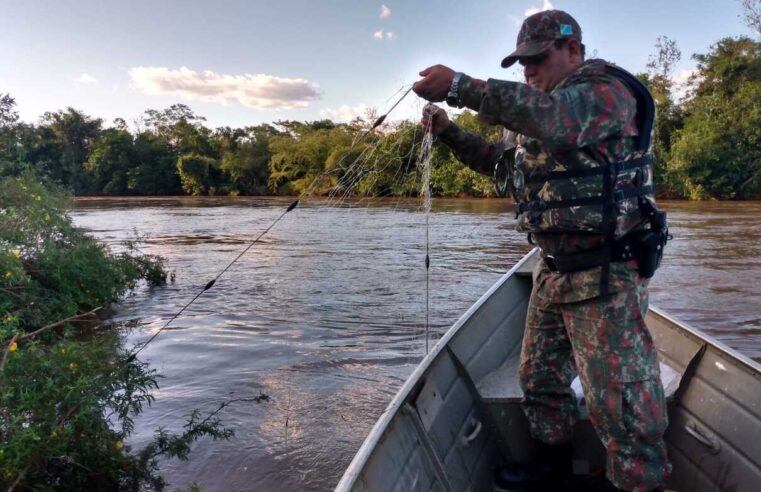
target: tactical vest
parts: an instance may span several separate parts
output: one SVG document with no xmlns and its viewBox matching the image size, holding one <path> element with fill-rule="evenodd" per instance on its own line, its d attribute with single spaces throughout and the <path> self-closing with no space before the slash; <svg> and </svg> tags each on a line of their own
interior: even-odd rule
<svg viewBox="0 0 761 492">
<path fill-rule="evenodd" d="M 653 194 L 653 157 L 650 151 L 650 142 L 655 113 L 654 100 L 644 84 L 628 72 L 616 66 L 604 63 L 605 73 L 622 81 L 635 97 L 637 104 L 636 116 L 637 136 L 635 151 L 620 161 L 609 162 L 594 148 L 588 147 L 550 154 L 538 140 L 519 135 L 513 156 L 513 166 L 508 165 L 507 185 L 516 203 L 514 209 L 518 223 L 517 230 L 532 233 L 550 232 L 557 233 L 587 233 L 600 234 L 612 239 L 621 238 L 641 224 L 644 216 L 656 209 Z"/>
</svg>

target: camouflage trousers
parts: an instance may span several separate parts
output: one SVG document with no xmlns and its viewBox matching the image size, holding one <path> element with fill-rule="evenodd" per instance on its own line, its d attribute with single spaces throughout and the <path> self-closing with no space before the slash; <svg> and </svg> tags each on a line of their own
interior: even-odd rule
<svg viewBox="0 0 761 492">
<path fill-rule="evenodd" d="M 668 423 L 664 393 L 660 380 L 656 349 L 643 318 L 648 306 L 647 282 L 635 273 L 615 277 L 610 285 L 616 290 L 603 301 L 597 296 L 574 302 L 567 302 L 553 290 L 553 276 L 578 274 L 551 273 L 543 265 L 534 272 L 534 288 L 529 305 L 519 373 L 520 383 L 524 392 L 523 409 L 528 419 L 533 437 L 548 443 L 562 443 L 571 439 L 577 416 L 577 406 L 570 384 L 577 372 L 581 380 L 590 420 L 607 451 L 607 477 L 618 487 L 625 490 L 645 491 L 664 485 L 671 471 L 663 435 Z"/>
</svg>

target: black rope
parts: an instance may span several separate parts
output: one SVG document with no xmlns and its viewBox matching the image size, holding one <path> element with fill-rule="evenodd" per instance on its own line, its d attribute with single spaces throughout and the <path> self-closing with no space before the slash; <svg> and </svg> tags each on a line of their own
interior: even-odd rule
<svg viewBox="0 0 761 492">
<path fill-rule="evenodd" d="M 299 203 L 299 199 L 290 204 L 288 208 L 278 217 L 255 239 L 217 275 L 204 286 L 202 290 L 195 295 L 181 310 L 174 315 L 154 334 L 133 353 L 127 359 L 128 363 L 134 361 L 138 354 L 149 344 L 172 322 L 177 318 L 205 292 L 214 286 L 217 280 L 235 263 L 255 244 L 281 220 L 286 214 L 294 209 Z"/>
</svg>

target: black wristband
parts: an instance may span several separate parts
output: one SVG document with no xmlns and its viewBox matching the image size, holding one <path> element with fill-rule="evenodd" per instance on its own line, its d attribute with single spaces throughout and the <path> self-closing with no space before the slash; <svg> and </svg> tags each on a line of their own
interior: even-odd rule
<svg viewBox="0 0 761 492">
<path fill-rule="evenodd" d="M 445 101 L 449 106 L 454 107 L 462 107 L 461 105 L 459 93 L 459 82 L 464 75 L 461 71 L 454 74 L 452 79 L 449 91 L 446 96 Z"/>
</svg>

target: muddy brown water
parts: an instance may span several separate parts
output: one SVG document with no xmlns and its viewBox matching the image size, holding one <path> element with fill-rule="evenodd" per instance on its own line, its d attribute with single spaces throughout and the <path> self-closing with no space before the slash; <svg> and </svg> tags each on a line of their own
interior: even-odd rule
<svg viewBox="0 0 761 492">
<path fill-rule="evenodd" d="M 332 490 L 371 427 L 425 351 L 426 290 L 425 253 L 425 218 L 419 201 L 393 200 L 336 204 L 309 200 L 290 213 L 189 309 L 140 354 L 163 375 L 154 404 L 139 417 L 131 446 L 144 446 L 158 426 L 179 432 L 185 416 L 194 408 L 211 412 L 225 399 L 267 393 L 272 399 L 266 404 L 236 403 L 222 411 L 222 420 L 237 432 L 230 441 L 196 443 L 189 462 L 162 462 L 162 472 L 172 488 L 197 482 L 207 490 Z M 142 250 L 164 256 L 177 279 L 166 287 L 140 289 L 113 309 L 115 321 L 134 321 L 138 325 L 126 342 L 133 345 L 156 331 L 287 207 L 288 200 L 253 198 L 158 198 L 150 199 L 79 199 L 72 215 L 75 222 L 116 248 L 136 230 L 146 238 Z M 761 359 L 761 202 L 725 203 L 662 202 L 669 215 L 674 238 L 651 285 L 651 303 L 753 359 Z M 429 332 L 435 340 L 514 263 L 530 249 L 523 236 L 515 232 L 509 204 L 500 200 L 434 200 L 429 220 L 430 284 Z"/>
</svg>

